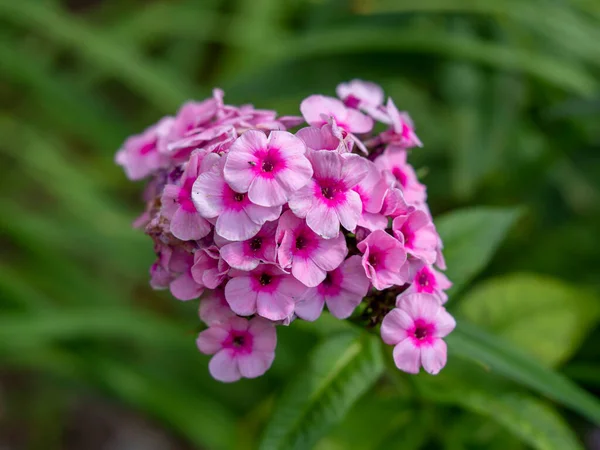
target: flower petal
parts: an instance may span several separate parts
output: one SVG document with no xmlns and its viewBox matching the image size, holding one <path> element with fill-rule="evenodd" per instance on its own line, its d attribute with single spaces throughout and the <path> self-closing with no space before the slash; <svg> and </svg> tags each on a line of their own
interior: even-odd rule
<svg viewBox="0 0 600 450">
<path fill-rule="evenodd" d="M 421 351 L 412 343 L 411 339 L 407 338 L 402 341 L 395 346 L 393 352 L 393 358 L 396 365 L 399 369 L 408 373 L 416 374 L 419 373 L 421 356 Z"/>
<path fill-rule="evenodd" d="M 215 354 L 222 348 L 222 344 L 226 339 L 230 333 L 222 326 L 214 326 L 199 333 L 196 343 L 199 350 L 205 354 Z"/>
<path fill-rule="evenodd" d="M 446 364 L 447 360 L 447 347 L 445 342 L 441 339 L 435 339 L 432 345 L 425 345 L 420 349 L 421 353 L 421 362 L 425 371 L 433 375 L 437 375 Z"/>
<path fill-rule="evenodd" d="M 236 360 L 228 349 L 221 350 L 213 356 L 209 363 L 209 371 L 212 377 L 223 382 L 231 382 L 238 381 L 241 377 Z"/>
<path fill-rule="evenodd" d="M 253 314 L 256 312 L 257 292 L 253 291 L 250 278 L 246 276 L 231 278 L 225 286 L 225 297 L 232 310 L 237 314 L 243 316 L 248 316 Z"/>
<path fill-rule="evenodd" d="M 388 313 L 384 318 L 381 325 L 381 335 L 382 339 L 386 344 L 393 345 L 397 344 L 405 339 L 407 336 L 406 330 L 410 329 L 413 325 L 414 321 L 405 311 L 395 308 Z"/>
</svg>

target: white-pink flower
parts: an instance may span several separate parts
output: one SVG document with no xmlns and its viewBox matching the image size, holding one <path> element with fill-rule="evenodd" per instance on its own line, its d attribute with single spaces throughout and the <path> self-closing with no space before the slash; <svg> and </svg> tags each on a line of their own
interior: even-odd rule
<svg viewBox="0 0 600 450">
<path fill-rule="evenodd" d="M 209 363 L 209 372 L 216 379 L 223 382 L 233 382 L 242 378 L 253 378 L 263 375 L 270 367 L 274 359 L 277 340 L 275 328 L 273 324 L 263 319 L 257 317 L 249 320 L 239 317 L 232 317 L 224 323 L 216 323 L 200 333 L 197 339 L 197 347 L 203 354 L 214 354 Z"/>
<path fill-rule="evenodd" d="M 388 114 L 382 106 L 384 99 L 384 93 L 382 88 L 376 83 L 355 79 L 348 82 L 339 84 L 336 89 L 337 96 L 342 99 L 345 105 L 351 108 L 358 108 L 377 120 L 386 123 L 391 123 Z"/>
<path fill-rule="evenodd" d="M 397 307 L 388 313 L 383 320 L 381 327 L 381 335 L 384 342 L 390 345 L 394 345 L 393 356 L 396 365 L 399 369 L 409 373 L 418 373 L 421 366 L 430 374 L 437 374 L 445 366 L 447 357 L 447 347 L 442 338 L 448 335 L 456 326 L 456 322 L 435 297 L 431 295 L 417 293 L 399 297 Z"/>
<path fill-rule="evenodd" d="M 362 264 L 366 274 L 375 288 L 379 290 L 387 289 L 395 285 L 402 285 L 408 281 L 409 273 L 407 263 L 406 265 L 407 256 L 402 243 L 382 230 L 375 230 L 363 240 L 357 244 L 357 249 L 363 253 L 362 260 Z"/>
<path fill-rule="evenodd" d="M 407 112 L 399 112 L 391 98 L 389 98 L 385 108 L 391 123 L 391 128 L 380 135 L 384 143 L 385 142 L 401 148 L 422 147 L 422 143 L 417 136 L 414 130 L 414 124 Z"/>
<path fill-rule="evenodd" d="M 341 155 L 336 152 L 322 150 L 320 151 L 308 151 L 307 155 L 314 169 L 314 178 L 305 186 L 293 194 L 289 201 L 289 206 L 296 216 L 306 219 L 308 226 L 319 235 L 327 239 L 338 237 L 340 224 L 349 231 L 354 232 L 362 212 L 362 204 L 359 194 L 351 189 L 366 176 L 367 170 L 364 163 L 365 159 L 353 154 L 347 154 Z"/>
<path fill-rule="evenodd" d="M 122 166 L 128 178 L 132 180 L 139 180 L 146 177 L 160 168 L 168 167 L 170 161 L 167 157 L 159 153 L 157 143 L 161 136 L 165 134 L 171 125 L 173 117 L 165 117 L 156 124 L 146 129 L 140 134 L 129 137 L 115 156 L 115 161 L 118 165 Z"/>
<path fill-rule="evenodd" d="M 401 189 L 404 197 L 408 203 L 416 205 L 426 202 L 426 189 L 424 185 L 420 183 L 412 166 L 407 161 L 407 151 L 399 148 L 388 147 L 384 153 L 376 158 L 374 162 L 385 178 L 389 186 L 393 188 L 397 187 Z"/>
<path fill-rule="evenodd" d="M 367 116 L 355 109 L 346 107 L 343 102 L 335 98 L 319 95 L 312 95 L 301 102 L 300 109 L 302 114 L 307 123 L 312 126 L 319 127 L 330 123 L 332 118 L 339 127 L 349 133 L 368 133 L 373 128 L 373 121 L 371 117 Z"/>
<path fill-rule="evenodd" d="M 291 268 L 292 275 L 308 287 L 315 287 L 325 279 L 327 272 L 335 269 L 341 264 L 348 252 L 344 235 L 339 232 L 337 237 L 330 239 L 325 239 L 319 236 L 306 225 L 305 221 L 295 216 L 292 211 L 285 211 L 279 220 L 276 237 L 279 244 L 278 253 L 278 261 L 283 269 Z"/>
<path fill-rule="evenodd" d="M 342 319 L 349 317 L 368 292 L 370 283 L 361 264 L 361 256 L 355 255 L 344 261 L 340 267 L 327 273 L 322 283 L 315 287 L 307 290 L 296 304 L 295 311 L 296 315 L 304 320 L 313 321 L 319 317 L 325 303 L 333 316 Z"/>
<path fill-rule="evenodd" d="M 255 269 L 260 263 L 267 262 L 275 262 L 277 249 L 275 239 L 275 231 L 277 227 L 277 222 L 266 222 L 258 233 L 248 240 L 239 242 L 224 242 L 220 250 L 221 256 L 230 266 L 236 269 L 248 271 Z"/>
<path fill-rule="evenodd" d="M 406 251 L 412 256 L 421 260 L 427 264 L 434 264 L 436 260 L 439 237 L 429 215 L 425 211 L 419 210 L 415 210 L 407 214 L 398 216 L 393 220 L 392 227 L 395 237 L 403 244 Z"/>
<path fill-rule="evenodd" d="M 222 162 L 214 170 L 201 174 L 192 186 L 192 198 L 195 206 L 200 215 L 208 219 L 216 218 L 215 231 L 222 237 L 231 241 L 243 241 L 249 239 L 257 234 L 265 222 L 276 220 L 281 212 L 281 206 L 266 207 L 253 204 L 247 194 L 234 191 L 225 181 L 222 171 Z"/>
<path fill-rule="evenodd" d="M 293 313 L 296 301 L 304 294 L 306 287 L 294 277 L 272 264 L 262 264 L 250 272 L 231 273 L 232 277 L 225 286 L 225 296 L 232 310 L 238 315 L 245 316 L 256 314 L 270 320 L 284 320 Z"/>
<path fill-rule="evenodd" d="M 198 240 L 208 235 L 212 228 L 210 223 L 205 219 L 199 215 L 192 201 L 191 194 L 192 187 L 199 174 L 203 155 L 199 154 L 193 154 L 186 166 L 181 178 L 177 184 L 168 184 L 164 187 L 163 194 L 161 198 L 161 212 L 163 216 L 169 220 L 169 231 L 177 238 L 184 241 L 191 240 Z"/>
<path fill-rule="evenodd" d="M 272 131 L 268 138 L 262 131 L 250 130 L 240 136 L 233 144 L 229 150 L 224 169 L 224 177 L 233 190 L 239 193 L 247 193 L 248 197 L 254 204 L 266 207 L 280 206 L 286 203 L 292 193 L 305 185 L 310 179 L 313 172 L 310 163 L 305 156 L 306 147 L 301 139 L 285 131 Z"/>
<path fill-rule="evenodd" d="M 409 288 L 399 297 L 413 293 L 423 293 L 430 294 L 437 298 L 442 304 L 446 302 L 448 298 L 447 294 L 444 291 L 450 288 L 452 284 L 448 278 L 442 273 L 436 270 L 431 266 L 426 265 L 419 269 L 416 273 Z"/>
</svg>

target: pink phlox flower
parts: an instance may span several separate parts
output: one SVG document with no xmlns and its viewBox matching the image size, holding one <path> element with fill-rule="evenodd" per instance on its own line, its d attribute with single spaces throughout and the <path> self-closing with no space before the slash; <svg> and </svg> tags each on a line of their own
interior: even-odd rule
<svg viewBox="0 0 600 450">
<path fill-rule="evenodd" d="M 199 174 L 203 155 L 198 153 L 191 156 L 187 164 L 183 173 L 177 183 L 173 184 L 167 184 L 164 188 L 163 194 L 161 200 L 161 214 L 170 221 L 169 230 L 175 237 L 183 241 L 200 239 L 206 236 L 211 230 L 211 226 L 209 222 L 198 214 L 191 197 L 191 193 L 192 187 Z"/>
<path fill-rule="evenodd" d="M 456 326 L 455 320 L 445 309 L 434 296 L 422 293 L 415 293 L 400 297 L 396 308 L 386 315 L 381 326 L 381 335 L 384 342 L 390 345 L 394 345 L 393 356 L 396 365 L 400 370 L 410 373 L 418 373 L 421 366 L 429 373 L 435 375 L 445 366 L 447 357 L 447 348 L 445 343 L 442 339 L 450 333 Z"/>
<path fill-rule="evenodd" d="M 373 127 L 373 119 L 357 110 L 352 108 L 345 106 L 343 102 L 337 99 L 320 95 L 312 95 L 302 101 L 300 108 L 302 114 L 307 123 L 312 126 L 320 127 L 326 124 L 330 123 L 330 119 L 334 119 L 337 125 L 348 133 L 367 133 L 371 131 Z"/>
<path fill-rule="evenodd" d="M 427 264 L 434 264 L 437 256 L 437 248 L 439 241 L 439 237 L 429 216 L 423 210 L 415 210 L 407 214 L 398 216 L 393 220 L 392 227 L 395 236 L 403 245 L 408 254 L 423 261 Z"/>
<path fill-rule="evenodd" d="M 313 172 L 311 165 L 305 155 L 306 148 L 301 139 L 285 131 L 272 131 L 268 137 L 261 131 L 249 130 L 240 136 L 232 145 L 227 156 L 224 171 L 225 178 L 233 190 L 240 193 L 247 193 L 249 200 L 258 205 L 268 207 L 280 206 L 286 203 L 292 193 L 301 188 L 309 182 Z"/>
<path fill-rule="evenodd" d="M 220 251 L 221 257 L 232 267 L 236 269 L 248 271 L 255 269 L 260 263 L 267 262 L 275 262 L 277 249 L 275 239 L 275 231 L 277 227 L 277 222 L 274 221 L 270 222 L 266 222 L 255 236 L 247 240 L 239 242 L 234 242 L 224 241 L 219 243 L 217 237 L 215 239 L 216 243 L 221 246 Z"/>
<path fill-rule="evenodd" d="M 230 268 L 226 261 L 222 258 L 217 247 L 213 245 L 209 247 L 203 248 L 195 252 L 194 257 L 194 263 L 191 269 L 192 276 L 197 283 L 201 284 L 210 289 L 215 289 L 224 281 Z"/>
<path fill-rule="evenodd" d="M 192 187 L 192 199 L 200 215 L 208 219 L 216 218 L 215 231 L 222 237 L 231 241 L 244 241 L 251 238 L 257 234 L 265 222 L 276 220 L 281 212 L 281 206 L 265 207 L 254 204 L 249 198 L 248 194 L 236 192 L 228 185 L 223 176 L 223 159 L 211 170 L 200 175 Z"/>
<path fill-rule="evenodd" d="M 417 271 L 413 279 L 409 288 L 399 297 L 413 293 L 423 293 L 430 294 L 437 298 L 442 304 L 446 302 L 448 298 L 447 294 L 444 291 L 449 289 L 452 285 L 449 279 L 442 273 L 434 269 L 433 266 L 428 265 L 424 265 L 421 269 Z"/>
<path fill-rule="evenodd" d="M 385 229 L 388 224 L 388 219 L 381 213 L 385 196 L 388 190 L 387 186 L 375 164 L 368 160 L 364 160 L 363 163 L 367 169 L 367 175 L 352 189 L 359 194 L 362 204 L 362 212 L 357 224 L 372 231 L 376 229 Z"/>
<path fill-rule="evenodd" d="M 362 260 L 362 265 L 368 278 L 376 289 L 381 290 L 387 289 L 395 285 L 402 285 L 408 281 L 409 271 L 408 273 L 407 256 L 402 243 L 382 230 L 375 230 L 362 241 L 357 244 L 357 249 L 363 253 Z"/>
<path fill-rule="evenodd" d="M 415 210 L 416 208 L 408 204 L 401 189 L 397 188 L 390 187 L 385 194 L 383 203 L 382 208 L 382 215 L 389 217 L 395 217 L 401 215 L 407 214 Z"/>
<path fill-rule="evenodd" d="M 194 263 L 194 257 L 192 254 L 175 247 L 169 261 L 169 271 L 176 274 L 169 286 L 171 294 L 179 300 L 185 301 L 195 299 L 199 297 L 203 293 L 205 286 L 199 283 L 193 278 L 191 270 Z"/>
<path fill-rule="evenodd" d="M 403 148 L 409 148 L 417 146 L 422 148 L 422 144 L 414 130 L 414 124 L 407 112 L 399 112 L 391 98 L 388 98 L 388 101 L 386 105 L 386 111 L 389 117 L 391 124 L 391 128 L 380 134 L 382 141 Z"/>
<path fill-rule="evenodd" d="M 339 84 L 336 89 L 336 94 L 344 103 L 347 107 L 359 109 L 366 113 L 378 121 L 386 123 L 390 123 L 389 116 L 383 107 L 384 95 L 383 89 L 375 83 L 356 79 L 349 82 Z"/>
<path fill-rule="evenodd" d="M 333 316 L 342 319 L 349 317 L 368 292 L 370 283 L 362 266 L 360 256 L 354 255 L 345 260 L 340 266 L 332 271 L 327 272 L 326 276 L 322 283 L 315 287 L 308 289 L 296 304 L 295 313 L 304 320 L 313 321 L 319 317 L 325 303 Z"/>
<path fill-rule="evenodd" d="M 242 378 L 255 378 L 264 374 L 270 367 L 274 359 L 277 340 L 275 326 L 266 320 L 256 317 L 249 320 L 239 317 L 231 317 L 228 321 L 211 325 L 208 329 L 201 332 L 197 339 L 198 349 L 205 354 L 214 355 L 209 362 L 209 372 L 216 379 L 223 382 L 233 382 Z"/>
<path fill-rule="evenodd" d="M 331 125 L 327 124 L 320 127 L 306 127 L 299 130 L 295 135 L 301 139 L 302 139 L 308 149 L 313 150 L 327 150 L 336 151 L 340 153 L 345 153 L 349 151 L 347 146 L 343 139 L 339 136 L 334 135 Z"/>
<path fill-rule="evenodd" d="M 338 236 L 331 239 L 323 239 L 308 227 L 305 221 L 295 216 L 292 211 L 285 211 L 279 220 L 276 237 L 279 246 L 277 254 L 279 263 L 283 269 L 291 268 L 292 275 L 306 286 L 311 287 L 319 285 L 326 277 L 327 272 L 335 269 L 341 264 L 348 252 L 344 235 L 338 232 Z"/>
<path fill-rule="evenodd" d="M 289 206 L 296 216 L 306 219 L 308 226 L 317 234 L 327 239 L 331 239 L 338 236 L 340 224 L 349 231 L 354 232 L 362 212 L 362 204 L 359 194 L 351 189 L 367 175 L 367 169 L 364 163 L 364 158 L 354 154 L 340 154 L 327 150 L 315 151 L 308 150 L 307 155 L 312 164 L 314 171 L 313 179 L 305 186 L 294 193 L 289 201 Z"/>
<path fill-rule="evenodd" d="M 233 277 L 225 285 L 225 296 L 232 310 L 239 315 L 246 316 L 257 314 L 270 320 L 283 320 L 289 317 L 294 311 L 296 301 L 304 294 L 306 287 L 294 277 L 272 264 L 262 264 L 250 272 L 233 271 L 229 274 Z"/>
<path fill-rule="evenodd" d="M 174 119 L 167 133 L 161 136 L 161 138 L 158 142 L 158 148 L 160 153 L 173 156 L 173 152 L 169 145 L 185 137 L 203 130 L 210 126 L 217 113 L 222 106 L 222 91 L 215 90 L 212 97 L 199 102 L 195 101 L 189 101 L 182 105 Z M 177 157 L 185 158 L 185 155 L 177 155 Z"/>
<path fill-rule="evenodd" d="M 198 314 L 201 320 L 209 326 L 214 325 L 212 324 L 227 322 L 232 317 L 236 316 L 229 306 L 225 298 L 223 286 L 220 286 L 215 289 L 206 291 L 200 301 Z"/>
<path fill-rule="evenodd" d="M 409 204 L 414 205 L 420 205 L 426 202 L 426 189 L 424 185 L 419 182 L 416 174 L 413 168 L 407 161 L 407 151 L 389 146 L 384 153 L 376 158 L 374 162 L 383 175 L 390 187 L 401 189 L 404 197 Z"/>
<path fill-rule="evenodd" d="M 169 158 L 159 153 L 157 146 L 159 140 L 167 131 L 171 125 L 173 117 L 165 117 L 156 124 L 146 129 L 140 134 L 129 137 L 115 156 L 115 161 L 118 165 L 122 166 L 128 178 L 132 180 L 139 180 L 144 178 L 161 168 L 169 167 L 170 162 Z"/>
</svg>

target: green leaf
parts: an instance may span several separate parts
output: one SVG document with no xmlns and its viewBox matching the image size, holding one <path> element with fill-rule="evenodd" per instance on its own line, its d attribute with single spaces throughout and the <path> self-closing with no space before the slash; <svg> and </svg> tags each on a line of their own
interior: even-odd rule
<svg viewBox="0 0 600 450">
<path fill-rule="evenodd" d="M 526 394 L 512 391 L 498 383 L 481 369 L 468 364 L 459 364 L 455 362 L 448 365 L 437 377 L 420 375 L 415 380 L 422 394 L 432 401 L 456 405 L 494 420 L 532 447 L 541 450 L 578 450 L 582 448 L 573 432 L 558 413 L 545 402 Z"/>
<path fill-rule="evenodd" d="M 383 372 L 384 365 L 378 338 L 374 336 L 365 334 L 358 336 L 353 333 L 345 333 L 333 337 L 327 340 L 316 349 L 310 358 L 307 369 L 303 371 L 289 384 L 276 405 L 271 421 L 267 426 L 259 448 L 263 450 L 277 450 L 310 449 L 328 430 L 342 419 L 351 407 L 375 382 Z"/>
<path fill-rule="evenodd" d="M 554 371 L 543 366 L 518 348 L 466 321 L 459 321 L 457 327 L 446 339 L 451 359 L 454 355 L 478 362 L 488 369 L 520 384 L 530 388 L 564 405 L 588 418 L 592 422 L 600 425 L 600 402 L 594 397 L 563 376 Z"/>
<path fill-rule="evenodd" d="M 519 216 L 519 210 L 515 209 L 483 207 L 476 207 L 467 209 L 457 210 L 438 217 L 435 221 L 437 229 L 444 243 L 444 254 L 448 269 L 446 274 L 454 284 L 450 293 L 457 292 L 486 266 L 503 239 Z"/>
<path fill-rule="evenodd" d="M 471 321 L 493 332 L 518 346 L 523 350 L 529 352 L 545 365 L 555 366 L 563 362 L 571 356 L 600 318 L 600 303 L 597 298 L 583 290 L 546 276 L 522 274 L 515 274 L 486 281 L 469 291 L 460 304 L 460 312 Z"/>
</svg>

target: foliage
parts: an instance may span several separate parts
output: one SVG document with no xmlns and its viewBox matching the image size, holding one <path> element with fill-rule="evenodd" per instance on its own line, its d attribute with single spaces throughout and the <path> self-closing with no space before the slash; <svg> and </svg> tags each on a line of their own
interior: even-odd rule
<svg viewBox="0 0 600 450">
<path fill-rule="evenodd" d="M 483 0 L 235 1 L 0 0 L 0 185 L 2 189 L 0 223 L 0 341 L 2 401 L 16 422 L 0 422 L 0 447 L 14 423 L 21 423 L 23 448 L 68 448 L 62 439 L 74 420 L 67 403 L 102 398 L 135 412 L 197 448 L 266 448 L 370 449 L 385 448 L 579 448 L 593 426 L 600 426 L 598 325 L 599 297 L 600 162 L 598 152 L 600 5 L 582 0 L 514 0 L 496 3 Z M 249 102 L 292 114 L 301 97 L 315 91 L 330 95 L 332 85 L 356 77 L 377 81 L 414 118 L 425 147 L 415 151 L 413 160 L 429 189 L 430 204 L 445 243 L 449 278 L 455 283 L 448 306 L 459 317 L 457 331 L 448 338 L 449 365 L 440 375 L 410 377 L 386 369 L 391 353 L 347 325 L 311 324 L 280 330 L 276 364 L 265 378 L 225 386 L 207 376 L 206 357 L 195 351 L 196 305 L 179 303 L 147 287 L 147 272 L 152 256 L 147 241 L 131 227 L 140 193 L 113 164 L 113 155 L 124 138 L 174 110 L 183 99 L 205 97 L 214 85 L 224 88 L 229 103 Z M 15 373 L 27 389 L 13 388 Z"/>
</svg>

